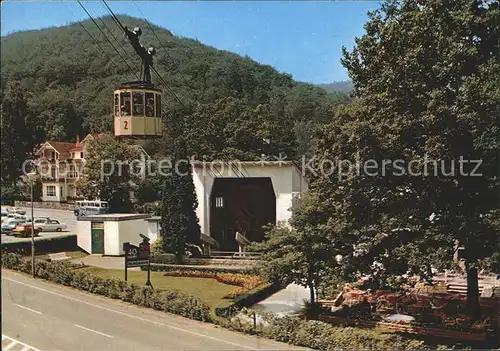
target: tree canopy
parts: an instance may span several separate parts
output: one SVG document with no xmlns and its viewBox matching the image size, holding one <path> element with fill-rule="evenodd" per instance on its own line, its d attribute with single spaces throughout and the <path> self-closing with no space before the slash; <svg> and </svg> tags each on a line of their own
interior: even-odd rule
<svg viewBox="0 0 500 351">
<path fill-rule="evenodd" d="M 138 171 L 134 167 L 134 160 L 138 160 L 139 155 L 137 149 L 115 139 L 111 136 L 108 136 L 103 139 L 91 140 L 86 144 L 86 152 L 87 156 L 85 160 L 83 176 L 76 182 L 77 192 L 83 195 L 88 199 L 100 199 L 109 203 L 109 208 L 111 212 L 128 212 L 132 210 L 132 206 L 130 197 L 130 193 L 134 188 L 134 183 L 138 181 L 137 177 Z"/>
<path fill-rule="evenodd" d="M 335 251 L 342 256 L 340 270 L 336 260 L 320 268 L 324 274 L 336 274 L 345 279 L 357 279 L 359 275 L 370 274 L 384 285 L 388 277 L 410 273 L 432 276 L 432 268 L 444 269 L 454 266 L 454 254 L 459 246 L 465 247 L 465 267 L 468 278 L 468 303 L 471 314 L 477 313 L 478 301 L 477 273 L 482 268 L 498 270 L 500 259 L 498 200 L 499 179 L 498 174 L 498 118 L 500 110 L 500 42 L 500 10 L 498 2 L 461 0 L 451 1 L 385 0 L 379 10 L 371 13 L 365 27 L 365 34 L 359 38 L 351 52 L 344 48 L 342 62 L 353 82 L 357 98 L 356 103 L 335 110 L 334 122 L 316 129 L 313 153 L 314 159 L 309 170 L 311 176 L 309 210 L 296 228 L 298 232 L 311 227 L 328 238 Z M 313 247 L 322 241 L 308 244 Z"/>
</svg>

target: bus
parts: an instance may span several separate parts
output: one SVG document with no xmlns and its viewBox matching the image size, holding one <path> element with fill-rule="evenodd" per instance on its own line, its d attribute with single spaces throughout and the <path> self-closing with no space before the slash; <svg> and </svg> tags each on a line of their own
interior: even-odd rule
<svg viewBox="0 0 500 351">
<path fill-rule="evenodd" d="M 109 209 L 108 202 L 99 200 L 83 200 L 81 201 L 77 201 L 74 211 L 74 215 L 78 217 L 85 216 L 103 214 L 108 213 Z"/>
</svg>

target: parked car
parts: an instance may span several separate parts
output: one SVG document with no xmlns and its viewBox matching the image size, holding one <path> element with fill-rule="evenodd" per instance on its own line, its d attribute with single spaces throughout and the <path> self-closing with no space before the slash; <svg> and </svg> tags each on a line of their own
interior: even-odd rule
<svg viewBox="0 0 500 351">
<path fill-rule="evenodd" d="M 25 222 L 22 220 L 10 219 L 5 221 L 4 221 L 1 226 L 1 233 L 10 235 L 12 232 L 16 227 Z"/>
<path fill-rule="evenodd" d="M 14 213 L 12 218 L 19 220 L 22 220 L 27 221 L 29 217 L 27 217 L 27 216 L 16 213 Z"/>
<path fill-rule="evenodd" d="M 63 223 L 61 223 L 57 220 L 53 220 L 49 218 L 40 218 L 35 220 L 34 224 L 35 228 L 35 229 L 39 229 L 41 231 L 47 232 L 53 231 L 57 231 L 59 232 L 64 230 L 67 229 L 67 225 Z"/>
<path fill-rule="evenodd" d="M 21 223 L 11 231 L 14 236 L 31 236 L 32 228 L 31 223 Z M 40 231 L 39 229 L 35 228 L 34 231 L 34 236 L 38 236 Z"/>
<path fill-rule="evenodd" d="M 2 222 L 13 219 L 15 219 L 16 215 L 15 213 L 8 213 L 7 216 L 3 216 L 2 218 Z"/>
<path fill-rule="evenodd" d="M 26 213 L 26 211 L 18 207 L 12 207 L 8 209 L 8 212 L 11 213 L 16 213 L 21 215 L 25 215 Z"/>
</svg>

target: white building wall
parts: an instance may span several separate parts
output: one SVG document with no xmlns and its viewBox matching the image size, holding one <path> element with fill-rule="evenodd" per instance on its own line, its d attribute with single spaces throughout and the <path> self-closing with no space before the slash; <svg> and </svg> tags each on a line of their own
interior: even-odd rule
<svg viewBox="0 0 500 351">
<path fill-rule="evenodd" d="M 89 221 L 77 221 L 76 224 L 77 241 L 77 245 L 85 251 L 89 253 L 91 253 L 91 222 Z"/>
<path fill-rule="evenodd" d="M 104 255 L 120 255 L 121 248 L 118 246 L 119 242 L 119 229 L 120 231 L 119 223 L 121 222 L 115 221 L 104 221 Z"/>
<path fill-rule="evenodd" d="M 105 243 L 104 252 L 107 255 L 123 255 L 123 243 L 128 242 L 134 245 L 138 245 L 142 242 L 142 238 L 139 235 L 139 233 L 146 235 L 148 231 L 147 222 L 143 219 L 137 219 L 125 221 L 113 222 L 104 222 L 104 239 Z M 113 242 L 108 246 L 106 246 L 108 241 L 107 235 Z M 106 225 L 112 230 L 112 234 L 109 236 Z"/>
<path fill-rule="evenodd" d="M 44 181 L 42 184 L 42 201 L 55 202 L 60 202 L 61 200 L 61 196 L 60 188 L 61 184 L 58 182 L 50 182 Z M 48 195 L 47 190 L 47 186 L 55 186 L 55 195 L 51 196 Z M 63 193 L 65 192 L 66 188 L 65 190 L 64 188 Z M 61 185 L 64 186 L 64 183 Z"/>
<path fill-rule="evenodd" d="M 257 164 L 251 165 L 240 164 L 235 164 L 235 169 L 225 164 L 209 164 L 193 167 L 193 181 L 198 202 L 198 206 L 196 210 L 200 225 L 203 234 L 210 235 L 210 196 L 215 178 L 233 178 L 237 177 L 244 178 L 248 177 L 253 178 L 270 178 L 271 180 L 276 199 L 276 222 L 285 221 L 287 224 L 292 214 L 293 196 L 298 192 L 302 193 L 307 191 L 307 183 L 305 179 L 301 174 L 299 169 L 292 165 L 261 165 Z"/>
</svg>

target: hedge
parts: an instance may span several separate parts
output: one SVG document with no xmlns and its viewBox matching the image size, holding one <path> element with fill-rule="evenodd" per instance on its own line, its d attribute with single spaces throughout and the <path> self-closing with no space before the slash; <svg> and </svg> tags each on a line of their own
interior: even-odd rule
<svg viewBox="0 0 500 351">
<path fill-rule="evenodd" d="M 99 276 L 80 269 L 84 266 L 68 262 L 59 262 L 37 261 L 35 269 L 36 276 L 50 281 L 93 293 L 135 304 L 140 306 L 147 307 L 162 311 L 180 315 L 192 319 L 207 322 L 212 320 L 210 313 L 210 307 L 196 298 L 184 293 L 176 291 L 155 290 L 150 287 L 137 285 L 132 283 L 128 283 L 119 279 L 105 278 Z M 2 268 L 12 269 L 26 273 L 31 273 L 31 261 L 22 259 L 20 255 L 13 253 L 3 253 L 1 258 Z"/>
<path fill-rule="evenodd" d="M 175 254 L 165 253 L 155 253 L 154 251 L 151 255 L 151 262 L 153 263 L 166 264 L 175 264 L 177 263 Z"/>
<path fill-rule="evenodd" d="M 230 320 L 215 321 L 220 325 L 226 328 L 236 331 L 255 335 L 298 346 L 327 351 L 348 350 L 402 350 L 431 349 L 423 341 L 412 339 L 394 334 L 386 334 L 370 329 L 363 329 L 351 327 L 334 326 L 323 322 L 312 320 L 306 320 L 298 317 L 288 316 L 277 317 L 271 314 L 263 314 L 262 316 L 265 323 L 258 325 L 255 330 L 251 322 L 243 323 L 239 320 Z M 254 312 L 250 310 L 243 310 L 242 313 L 250 317 Z"/>
<path fill-rule="evenodd" d="M 51 237 L 35 240 L 35 250 L 36 254 L 42 254 L 59 252 L 66 251 L 74 251 L 78 250 L 77 241 L 77 236 L 73 234 L 63 236 Z M 31 240 L 26 241 L 6 242 L 1 242 L 1 248 L 3 252 L 9 252 L 23 254 L 31 254 Z"/>
<path fill-rule="evenodd" d="M 229 268 L 223 266 L 219 267 L 207 267 L 202 265 L 198 266 L 191 265 L 189 266 L 185 265 L 173 264 L 167 264 L 151 263 L 150 267 L 152 271 L 171 272 L 169 271 L 197 271 L 210 273 L 214 274 L 221 273 L 232 273 L 255 274 L 259 274 L 255 268 L 239 268 L 235 269 Z M 142 270 L 147 270 L 147 267 L 142 267 Z"/>
</svg>

